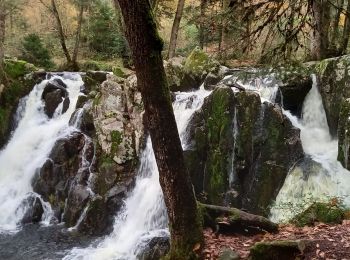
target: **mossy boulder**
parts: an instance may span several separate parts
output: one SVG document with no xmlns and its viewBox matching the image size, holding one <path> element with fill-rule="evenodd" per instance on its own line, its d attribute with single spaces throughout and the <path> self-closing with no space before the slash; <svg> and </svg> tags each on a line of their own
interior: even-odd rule
<svg viewBox="0 0 350 260">
<path fill-rule="evenodd" d="M 169 87 L 171 91 L 187 91 L 195 89 L 198 89 L 203 82 L 207 75 L 207 74 L 212 73 L 214 76 L 219 73 L 220 69 L 220 64 L 211 58 L 204 52 L 200 48 L 196 47 L 186 59 L 182 57 L 176 57 L 169 60 L 165 62 L 165 69 L 167 77 Z"/>
<path fill-rule="evenodd" d="M 239 255 L 234 251 L 228 248 L 225 248 L 220 254 L 219 256 L 219 260 L 237 260 L 241 259 Z"/>
<path fill-rule="evenodd" d="M 262 104 L 259 96 L 256 92 L 244 91 L 234 93 L 231 88 L 222 86 L 215 89 L 210 96 L 206 98 L 201 109 L 194 114 L 188 127 L 188 149 L 184 152 L 187 164 L 195 189 L 198 198 L 205 203 L 238 207 L 242 207 L 253 213 L 263 215 L 268 215 L 268 207 L 276 197 L 285 180 L 291 166 L 303 156 L 303 152 L 300 137 L 300 131 L 294 127 L 287 117 L 283 115 L 280 107 L 267 102 Z"/>
<path fill-rule="evenodd" d="M 214 90 L 212 94 L 205 100 L 201 109 L 194 114 L 192 121 L 189 126 L 189 143 L 191 143 L 189 151 L 185 152 L 187 164 L 190 171 L 197 194 L 202 196 L 206 202 L 214 204 L 222 204 L 226 192 L 229 188 L 229 164 L 232 152 L 232 145 L 233 139 L 232 130 L 233 124 L 232 117 L 234 106 L 234 94 L 230 87 L 222 87 Z"/>
<path fill-rule="evenodd" d="M 339 116 L 338 133 L 338 160 L 342 164 L 344 168 L 350 170 L 350 98 L 348 98 L 343 100 L 341 107 Z"/>
<path fill-rule="evenodd" d="M 328 203 L 315 202 L 310 206 L 303 212 L 294 217 L 290 222 L 298 226 L 307 226 L 312 225 L 316 222 L 319 222 L 333 224 L 340 224 L 345 217 L 345 210 L 335 201 Z"/>
<path fill-rule="evenodd" d="M 277 260 L 281 259 L 286 260 L 293 260 L 297 259 L 297 256 L 303 253 L 307 245 L 307 241 L 295 240 L 296 241 L 286 240 L 284 241 L 260 242 L 256 243 L 250 250 L 249 259 L 254 260 Z"/>
<path fill-rule="evenodd" d="M 11 131 L 15 129 L 16 123 L 13 117 L 16 111 L 20 99 L 27 95 L 31 90 L 36 82 L 36 76 L 33 71 L 37 70 L 34 66 L 26 62 L 17 60 L 7 59 L 5 62 L 5 69 L 8 79 L 6 85 L 0 83 L 0 149 L 5 145 L 8 140 Z"/>
<path fill-rule="evenodd" d="M 350 98 L 350 56 L 348 55 L 340 57 L 337 58 L 327 59 L 320 62 L 315 66 L 315 70 L 318 77 L 318 83 L 320 92 L 325 110 L 330 131 L 333 136 L 337 136 L 338 125 L 340 117 L 339 118 L 342 104 L 345 99 Z"/>
</svg>

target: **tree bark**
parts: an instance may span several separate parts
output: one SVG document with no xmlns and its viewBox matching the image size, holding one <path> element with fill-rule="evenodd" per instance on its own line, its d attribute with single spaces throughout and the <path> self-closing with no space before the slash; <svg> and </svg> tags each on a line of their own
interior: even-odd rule
<svg viewBox="0 0 350 260">
<path fill-rule="evenodd" d="M 204 24 L 205 12 L 207 4 L 207 0 L 201 0 L 200 5 L 200 18 L 199 35 L 199 43 L 200 47 L 203 51 L 204 48 L 205 40 L 205 26 Z"/>
<path fill-rule="evenodd" d="M 5 79 L 4 62 L 4 58 L 5 56 L 4 51 L 5 33 L 5 28 L 6 16 L 5 9 L 4 0 L 0 0 L 0 85 L 2 82 L 3 84 Z"/>
<path fill-rule="evenodd" d="M 70 55 L 67 47 L 64 33 L 63 28 L 62 22 L 59 14 L 55 0 L 51 0 L 52 12 L 56 20 L 61 46 L 67 61 L 67 64 L 70 66 L 72 63 L 72 59 Z"/>
<path fill-rule="evenodd" d="M 311 40 L 311 56 L 312 60 L 319 60 L 323 59 L 327 57 L 327 53 L 329 49 L 329 39 L 330 15 L 330 5 L 327 1 L 319 0 L 312 0 L 312 7 L 315 26 L 314 24 L 313 36 Z"/>
<path fill-rule="evenodd" d="M 339 40 L 338 42 L 339 32 L 339 26 L 341 15 L 344 5 L 345 0 L 337 0 L 337 7 L 338 7 L 335 11 L 335 13 L 332 24 L 332 31 L 333 29 L 330 39 L 330 47 L 335 51 L 337 51 L 339 46 Z"/>
<path fill-rule="evenodd" d="M 73 67 L 77 68 L 78 69 L 77 61 L 79 49 L 81 34 L 82 24 L 83 20 L 84 8 L 84 4 L 82 3 L 80 3 L 79 9 L 78 24 L 76 34 L 75 44 L 73 54 L 72 63 Z"/>
<path fill-rule="evenodd" d="M 347 5 L 346 12 L 347 10 L 346 14 L 345 23 L 343 33 L 341 47 L 341 51 L 340 49 L 341 54 L 345 54 L 346 52 L 349 41 L 350 31 L 350 0 Z"/>
<path fill-rule="evenodd" d="M 197 206 L 189 175 L 185 166 L 183 153 L 173 111 L 162 58 L 161 52 L 163 48 L 163 42 L 158 35 L 150 4 L 148 0 L 118 0 L 123 15 L 126 28 L 126 34 L 132 53 L 138 81 L 138 86 L 141 92 L 145 109 L 146 121 L 146 125 L 149 130 L 151 138 L 159 173 L 160 184 L 162 188 L 169 219 L 169 226 L 171 234 L 171 249 L 169 255 L 171 259 L 190 259 L 195 257 L 194 248 L 202 244 L 202 230 L 200 220 L 200 215 L 197 210 Z"/>
<path fill-rule="evenodd" d="M 172 28 L 170 41 L 169 46 L 168 59 L 173 58 L 175 55 L 176 48 L 178 35 L 180 24 L 182 17 L 185 1 L 186 0 L 179 0 L 178 3 L 176 12 Z"/>
</svg>

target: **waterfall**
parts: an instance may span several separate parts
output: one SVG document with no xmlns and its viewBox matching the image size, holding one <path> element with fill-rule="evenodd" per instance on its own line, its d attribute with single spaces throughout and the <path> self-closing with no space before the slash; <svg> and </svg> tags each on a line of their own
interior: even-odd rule
<svg viewBox="0 0 350 260">
<path fill-rule="evenodd" d="M 34 176 L 37 169 L 41 167 L 54 145 L 57 139 L 69 134 L 74 129 L 67 124 L 73 112 L 80 92 L 80 88 L 83 84 L 81 77 L 79 75 L 66 73 L 62 77 L 54 76 L 54 78 L 60 78 L 67 86 L 67 90 L 70 100 L 70 105 L 68 110 L 63 114 L 61 114 L 62 103 L 57 109 L 53 118 L 49 119 L 44 112 L 44 104 L 41 97 L 48 80 L 45 80 L 35 86 L 28 96 L 23 99 L 20 103 L 16 114 L 17 126 L 10 140 L 5 148 L 0 153 L 0 232 L 10 232 L 17 231 L 19 227 L 18 225 L 25 213 L 27 205 L 24 202 L 31 196 L 41 197 L 33 193 L 31 181 Z M 45 223 L 49 223 L 50 213 L 50 207 L 48 203 L 42 202 L 44 210 L 44 217 Z"/>
<path fill-rule="evenodd" d="M 159 176 L 150 138 L 147 139 L 146 147 L 142 153 L 140 159 L 140 165 L 135 187 L 126 200 L 124 208 L 116 216 L 112 233 L 97 244 L 88 248 L 75 248 L 64 258 L 65 260 L 78 259 L 97 259 L 101 260 L 108 259 L 129 259 L 127 260 L 136 259 L 150 240 L 155 237 L 160 237 L 169 236 L 167 225 L 167 216 L 161 188 L 159 182 Z M 185 93 L 176 93 L 176 99 L 173 105 L 176 119 L 181 140 L 186 140 L 186 127 L 192 115 L 203 103 L 204 99 L 210 92 L 201 89 L 195 92 Z M 182 143 L 182 147 L 186 148 L 186 144 Z"/>
<path fill-rule="evenodd" d="M 313 86 L 304 101 L 302 112 L 302 117 L 300 120 L 288 111 L 284 111 L 284 114 L 291 120 L 292 124 L 301 130 L 301 139 L 303 148 L 307 158 L 291 169 L 276 199 L 276 202 L 271 211 L 271 219 L 275 221 L 284 221 L 289 219 L 303 210 L 314 201 L 329 201 L 330 198 L 340 198 L 346 205 L 350 206 L 350 172 L 343 168 L 341 164 L 337 160 L 337 140 L 331 138 L 328 126 L 325 112 L 320 94 L 318 90 L 316 76 L 313 74 Z"/>
</svg>

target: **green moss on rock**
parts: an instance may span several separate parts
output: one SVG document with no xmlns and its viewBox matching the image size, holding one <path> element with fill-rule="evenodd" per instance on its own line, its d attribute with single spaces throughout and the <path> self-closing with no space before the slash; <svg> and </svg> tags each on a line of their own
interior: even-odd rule
<svg viewBox="0 0 350 260">
<path fill-rule="evenodd" d="M 285 241 L 259 242 L 254 245 L 250 250 L 249 259 L 254 260 L 268 260 L 275 259 L 292 260 L 296 259 L 297 255 L 301 254 L 305 250 L 306 246 L 306 242 L 298 240 L 294 241 L 287 240 Z"/>
<path fill-rule="evenodd" d="M 340 206 L 336 203 L 325 203 L 315 202 L 303 212 L 294 217 L 290 222 L 298 226 L 305 226 L 312 225 L 316 222 L 320 222 L 333 224 L 337 224 L 341 223 L 345 216 L 345 210 Z"/>
</svg>

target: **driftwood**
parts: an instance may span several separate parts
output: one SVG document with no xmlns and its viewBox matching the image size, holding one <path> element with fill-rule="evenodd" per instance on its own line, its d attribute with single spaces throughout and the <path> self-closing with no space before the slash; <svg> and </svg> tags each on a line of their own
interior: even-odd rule
<svg viewBox="0 0 350 260">
<path fill-rule="evenodd" d="M 256 215 L 245 212 L 236 208 L 231 208 L 219 206 L 203 204 L 200 204 L 202 211 L 204 223 L 205 226 L 213 228 L 216 232 L 221 233 L 234 232 L 257 233 L 264 232 L 266 231 L 272 233 L 278 231 L 278 225 L 272 222 L 266 218 L 261 216 Z"/>
</svg>

